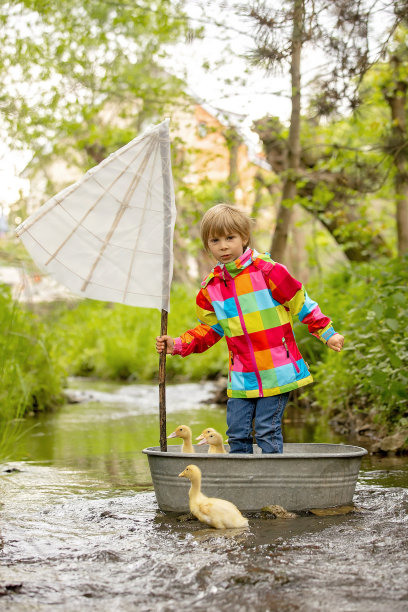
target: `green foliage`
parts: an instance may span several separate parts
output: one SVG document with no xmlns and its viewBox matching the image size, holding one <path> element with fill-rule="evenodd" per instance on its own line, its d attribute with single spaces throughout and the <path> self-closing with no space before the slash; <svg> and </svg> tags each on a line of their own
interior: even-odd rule
<svg viewBox="0 0 408 612">
<path fill-rule="evenodd" d="M 376 421 L 387 424 L 391 429 L 398 425 L 406 426 L 408 422 L 408 343 L 407 339 L 408 313 L 406 306 L 408 301 L 408 258 L 381 261 L 374 264 L 355 264 L 342 268 L 326 277 L 323 286 L 309 289 L 313 297 L 318 300 L 321 309 L 333 319 L 335 329 L 345 335 L 345 346 L 341 354 L 328 350 L 321 354 L 321 362 L 312 367 L 317 384 L 311 388 L 319 404 L 331 412 L 340 411 L 361 411 L 367 413 L 374 410 Z"/>
<path fill-rule="evenodd" d="M 73 309 L 56 316 L 51 326 L 58 355 L 70 375 L 93 376 L 117 380 L 150 381 L 157 380 L 159 357 L 155 350 L 155 338 L 160 332 L 160 313 L 152 309 L 136 308 L 115 304 L 87 300 L 80 303 Z M 207 377 L 213 377 L 226 370 L 227 359 L 225 346 L 222 341 L 202 355 L 193 355 L 186 359 L 171 356 L 167 358 L 167 375 L 169 381 L 192 380 L 200 380 Z M 176 336 L 197 324 L 195 316 L 195 292 L 180 286 L 173 286 L 168 334 Z"/>
<path fill-rule="evenodd" d="M 176 225 L 177 230 L 180 235 L 185 241 L 185 248 L 196 258 L 203 248 L 199 232 L 199 227 L 202 217 L 207 210 L 216 204 L 230 201 L 230 195 L 228 191 L 228 185 L 224 182 L 213 182 L 204 177 L 197 186 L 191 187 L 182 183 L 181 184 L 177 194 L 177 209 L 178 213 Z"/>
<path fill-rule="evenodd" d="M 21 416 L 28 411 L 38 411 L 56 406 L 62 400 L 62 383 L 64 374 L 62 368 L 53 358 L 52 339 L 47 333 L 44 326 L 35 315 L 19 306 L 11 297 L 8 287 L 0 284 L 0 327 L 2 331 L 0 338 L 0 422 Z"/>
<path fill-rule="evenodd" d="M 182 1 L 155 0 L 117 3 L 100 0 L 60 0 L 55 3 L 38 0 L 12 0 L 0 4 L 0 75 L 3 85 L 1 97 L 1 115 L 13 148 L 20 146 L 35 151 L 37 159 L 54 153 L 67 159 L 69 147 L 78 142 L 90 156 L 89 148 L 96 143 L 104 156 L 129 140 L 129 130 L 133 138 L 140 130 L 142 121 L 161 113 L 167 103 L 179 97 L 181 88 L 179 79 L 172 77 L 161 65 L 161 60 L 169 46 L 187 34 L 187 21 Z M 118 130 L 111 129 L 112 117 Z"/>
<path fill-rule="evenodd" d="M 384 128 L 389 122 L 389 114 L 376 90 L 366 88 L 364 101 L 355 113 L 348 117 L 334 119 L 330 123 L 316 126 L 311 123 L 302 124 L 302 158 L 308 170 L 298 183 L 298 202 L 307 210 L 317 217 L 331 233 L 349 259 L 362 261 L 388 254 L 395 246 L 395 226 L 392 220 L 394 205 L 393 185 L 389 176 L 389 161 L 381 150 Z"/>
<path fill-rule="evenodd" d="M 302 122 L 301 138 L 302 148 L 302 163 L 306 170 L 297 183 L 299 203 L 319 219 L 332 234 L 350 260 L 359 261 L 374 259 L 379 256 L 390 256 L 397 252 L 396 236 L 405 233 L 402 226 L 396 233 L 396 225 L 403 226 L 404 215 L 394 213 L 405 192 L 407 154 L 406 139 L 406 86 L 408 70 L 407 29 L 400 26 L 394 33 L 387 50 L 387 59 L 377 63 L 366 73 L 359 87 L 359 104 L 349 116 L 332 113 L 329 121 L 316 121 L 315 109 L 311 120 Z M 400 254 L 405 248 L 398 244 Z"/>
</svg>

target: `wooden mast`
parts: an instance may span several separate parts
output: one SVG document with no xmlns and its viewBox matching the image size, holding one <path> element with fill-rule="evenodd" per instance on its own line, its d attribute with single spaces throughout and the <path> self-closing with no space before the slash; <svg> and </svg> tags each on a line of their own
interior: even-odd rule
<svg viewBox="0 0 408 612">
<path fill-rule="evenodd" d="M 162 287 L 163 303 L 161 313 L 161 336 L 166 335 L 167 331 L 168 314 L 170 297 L 170 286 L 171 282 L 169 265 L 170 267 L 172 261 L 173 235 L 172 209 L 174 206 L 174 191 L 171 172 L 171 158 L 169 128 L 169 119 L 166 119 L 161 125 L 159 134 L 162 169 L 163 191 L 163 268 Z M 166 366 L 167 344 L 160 355 L 159 368 L 159 412 L 160 448 L 161 452 L 167 452 L 166 421 Z"/>
<path fill-rule="evenodd" d="M 167 344 L 164 349 L 160 354 L 159 369 L 159 409 L 160 431 L 160 448 L 161 452 L 167 452 L 166 419 L 166 362 Z M 161 336 L 166 335 L 167 333 L 168 312 L 162 308 L 161 313 Z"/>
</svg>

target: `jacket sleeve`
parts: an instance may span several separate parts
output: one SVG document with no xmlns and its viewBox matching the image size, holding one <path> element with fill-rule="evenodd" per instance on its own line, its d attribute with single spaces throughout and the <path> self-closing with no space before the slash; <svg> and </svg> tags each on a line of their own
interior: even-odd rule
<svg viewBox="0 0 408 612">
<path fill-rule="evenodd" d="M 174 339 L 175 344 L 173 354 L 174 355 L 178 354 L 184 357 L 192 353 L 202 353 L 218 342 L 223 337 L 224 332 L 221 326 L 220 326 L 206 289 L 201 289 L 196 298 L 196 306 L 199 325 L 194 328 L 187 331 Z"/>
<path fill-rule="evenodd" d="M 303 285 L 293 277 L 291 276 L 286 267 L 279 263 L 275 263 L 269 277 L 270 286 L 273 298 L 279 302 L 289 310 L 293 317 L 297 316 L 299 321 L 307 325 L 310 333 L 325 343 L 336 333 L 329 318 L 322 313 L 317 303 L 309 297 Z"/>
</svg>

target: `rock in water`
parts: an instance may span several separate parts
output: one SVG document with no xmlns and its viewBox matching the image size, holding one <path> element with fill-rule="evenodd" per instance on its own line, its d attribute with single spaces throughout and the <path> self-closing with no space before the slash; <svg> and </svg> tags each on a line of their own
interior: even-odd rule
<svg viewBox="0 0 408 612">
<path fill-rule="evenodd" d="M 274 518 L 286 518 L 284 519 L 296 518 L 297 516 L 296 514 L 288 511 L 281 506 L 277 505 L 269 505 L 262 508 L 261 511 L 267 514 L 270 514 L 274 516 Z"/>
<path fill-rule="evenodd" d="M 176 520 L 179 522 L 195 521 L 197 520 L 195 516 L 191 513 L 187 514 L 182 514 L 176 517 Z"/>
<path fill-rule="evenodd" d="M 325 516 L 344 515 L 353 512 L 359 512 L 360 510 L 353 505 L 343 505 L 345 506 L 340 506 L 329 508 L 324 508 L 310 509 L 309 512 L 318 516 Z"/>
</svg>

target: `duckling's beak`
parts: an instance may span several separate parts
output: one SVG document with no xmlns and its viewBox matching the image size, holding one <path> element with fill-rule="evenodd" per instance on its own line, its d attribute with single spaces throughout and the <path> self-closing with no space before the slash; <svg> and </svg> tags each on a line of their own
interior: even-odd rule
<svg viewBox="0 0 408 612">
<path fill-rule="evenodd" d="M 177 436 L 175 431 L 173 432 L 168 436 L 167 435 L 167 439 L 172 438 L 178 437 Z"/>
<path fill-rule="evenodd" d="M 197 437 L 196 436 L 196 440 L 200 440 L 204 438 L 204 436 L 205 435 L 201 434 Z"/>
<path fill-rule="evenodd" d="M 198 443 L 197 445 L 199 445 L 208 444 L 207 440 L 203 437 Z"/>
<path fill-rule="evenodd" d="M 185 472 L 184 470 L 183 472 L 182 472 L 177 476 L 180 477 L 186 477 Z"/>
</svg>

